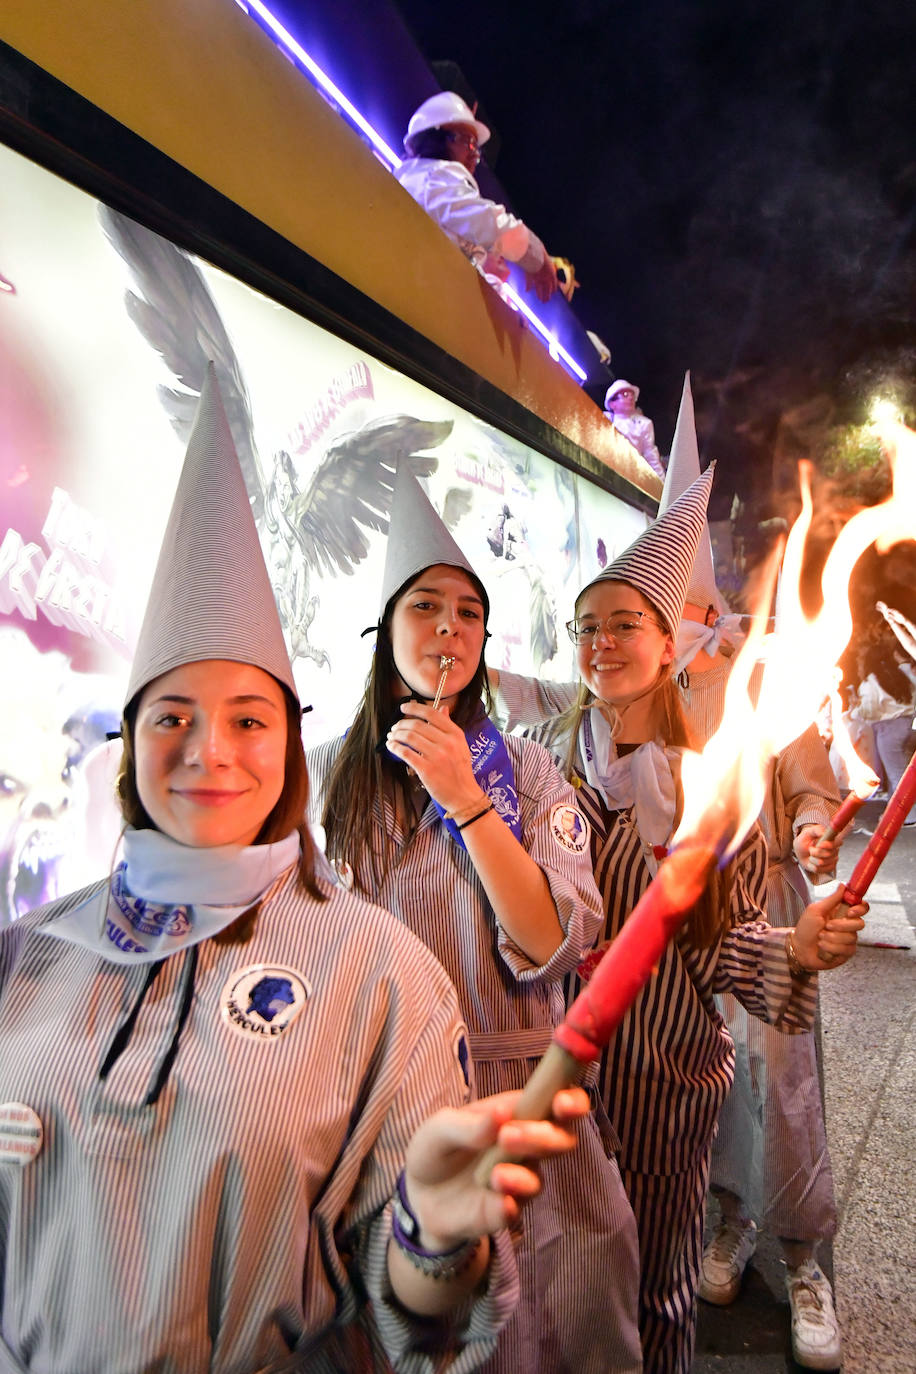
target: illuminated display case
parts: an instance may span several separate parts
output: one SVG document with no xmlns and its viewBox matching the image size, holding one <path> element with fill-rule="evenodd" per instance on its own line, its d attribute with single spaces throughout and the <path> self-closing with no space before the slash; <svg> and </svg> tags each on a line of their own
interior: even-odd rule
<svg viewBox="0 0 916 1374">
<path fill-rule="evenodd" d="M 310 743 L 341 729 L 353 714 L 373 649 L 359 633 L 376 620 L 393 470 L 411 462 L 452 532 L 488 586 L 492 602 L 490 660 L 498 666 L 563 678 L 571 672 L 570 646 L 557 636 L 577 588 L 645 525 L 647 500 L 622 479 L 333 272 L 9 47 L 0 46 L 0 180 L 4 210 L 0 244 L 0 354 L 3 508 L 0 518 L 0 642 L 3 665 L 0 740 L 0 924 L 109 868 L 118 829 L 109 793 L 118 747 L 105 739 L 117 727 L 127 670 L 206 362 L 215 361 L 292 654 Z"/>
</svg>

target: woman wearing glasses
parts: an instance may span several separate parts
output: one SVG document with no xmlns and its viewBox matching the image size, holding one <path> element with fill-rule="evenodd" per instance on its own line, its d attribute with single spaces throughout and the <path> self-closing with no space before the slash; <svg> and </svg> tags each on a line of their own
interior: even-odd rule
<svg viewBox="0 0 916 1374">
<path fill-rule="evenodd" d="M 541 302 L 550 299 L 558 285 L 556 269 L 542 242 L 528 227 L 499 204 L 483 197 L 474 175 L 480 160 L 480 148 L 490 137 L 490 129 L 475 117 L 465 102 L 455 92 L 441 92 L 424 102 L 412 115 L 404 141 L 407 157 L 394 173 L 401 184 L 484 275 L 503 283 L 509 276 L 507 261 L 517 263 L 526 275 L 526 290 L 534 289 Z"/>
<path fill-rule="evenodd" d="M 865 906 L 844 908 L 836 918 L 837 895 L 807 909 L 792 932 L 768 927 L 765 916 L 766 856 L 763 838 L 755 827 L 726 868 L 713 876 L 706 892 L 661 959 L 656 974 L 635 1001 L 600 1062 L 600 1091 L 610 1118 L 621 1137 L 620 1171 L 637 1220 L 641 1252 L 640 1325 L 646 1374 L 688 1374 L 692 1356 L 709 1156 L 716 1117 L 732 1081 L 734 1045 L 714 1004 L 714 992 L 732 991 L 750 1012 L 790 1033 L 811 1028 L 816 990 L 812 975 L 850 958 Z M 680 497 L 659 520 L 579 594 L 568 630 L 576 646 L 581 684 L 572 691 L 501 674 L 496 684 L 511 725 L 534 722 L 560 710 L 540 731 L 578 787 L 578 804 L 590 823 L 595 874 L 605 905 L 605 928 L 599 949 L 612 940 L 653 878 L 677 824 L 681 806 L 680 755 L 691 743 L 671 665 L 675 654 L 671 628 L 679 623 L 711 486 L 711 469 Z"/>
</svg>

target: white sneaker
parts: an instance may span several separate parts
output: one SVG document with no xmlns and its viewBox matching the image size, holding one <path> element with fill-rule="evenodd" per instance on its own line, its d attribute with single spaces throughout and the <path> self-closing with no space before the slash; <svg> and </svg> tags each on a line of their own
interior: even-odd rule
<svg viewBox="0 0 916 1374">
<path fill-rule="evenodd" d="M 830 1283 L 813 1258 L 792 1269 L 786 1269 L 786 1284 L 791 1310 L 791 1329 L 793 1353 L 796 1363 L 802 1367 L 818 1370 L 835 1370 L 840 1368 L 842 1361 L 842 1340 L 835 1312 Z"/>
<path fill-rule="evenodd" d="M 737 1296 L 745 1267 L 756 1249 L 757 1237 L 757 1226 L 751 1219 L 744 1223 L 722 1221 L 703 1253 L 701 1279 L 698 1290 L 699 1297 L 712 1304 L 724 1306 L 733 1302 Z"/>
</svg>

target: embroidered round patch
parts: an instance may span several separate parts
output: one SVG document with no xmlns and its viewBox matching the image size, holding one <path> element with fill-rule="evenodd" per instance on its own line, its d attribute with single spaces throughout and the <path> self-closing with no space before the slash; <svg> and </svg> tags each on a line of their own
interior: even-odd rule
<svg viewBox="0 0 916 1374">
<path fill-rule="evenodd" d="M 549 815 L 551 832 L 558 845 L 573 853 L 582 853 L 588 845 L 590 836 L 590 827 L 588 822 L 576 808 L 567 804 L 556 804 Z"/>
<path fill-rule="evenodd" d="M 0 1164 L 10 1164 L 23 1167 L 31 1162 L 40 1152 L 43 1140 L 43 1128 L 39 1118 L 33 1109 L 26 1104 L 18 1102 L 8 1102 L 0 1105 Z"/>
<path fill-rule="evenodd" d="M 463 1026 L 456 1032 L 453 1046 L 455 1057 L 460 1067 L 465 1086 L 469 1097 L 472 1086 L 472 1062 L 468 1040 Z"/>
<path fill-rule="evenodd" d="M 222 1018 L 227 1025 L 250 1040 L 267 1041 L 275 1040 L 287 1030 L 302 1011 L 311 993 L 311 987 L 301 974 L 287 967 L 259 964 L 234 971 L 220 993 L 220 1009 Z"/>
</svg>

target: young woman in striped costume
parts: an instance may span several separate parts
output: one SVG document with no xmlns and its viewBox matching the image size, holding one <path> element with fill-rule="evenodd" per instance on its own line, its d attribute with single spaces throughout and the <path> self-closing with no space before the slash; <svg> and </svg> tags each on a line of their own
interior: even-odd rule
<svg viewBox="0 0 916 1374">
<path fill-rule="evenodd" d="M 692 1358 L 709 1158 L 716 1118 L 732 1079 L 734 1056 L 732 1041 L 714 1003 L 714 992 L 732 991 L 749 1011 L 790 1033 L 810 1027 L 816 990 L 810 974 L 843 962 L 853 953 L 863 905 L 833 916 L 839 897 L 809 907 L 796 925 L 788 952 L 785 930 L 772 930 L 765 920 L 766 851 L 756 828 L 711 885 L 660 961 L 657 973 L 637 999 L 600 1061 L 601 1098 L 621 1138 L 620 1171 L 637 1220 L 641 1257 L 640 1324 L 647 1374 L 688 1374 Z M 601 945 L 612 940 L 657 871 L 681 809 L 679 754 L 691 741 L 670 666 L 692 558 L 705 518 L 711 475 L 707 472 L 640 538 L 579 594 L 569 629 L 576 647 L 581 684 L 571 703 L 570 691 L 500 673 L 496 685 L 512 724 L 544 720 L 554 709 L 563 712 L 538 731 L 562 760 L 567 776 L 579 784 L 578 803 L 590 822 L 595 875 L 604 900 L 605 922 Z"/>
<path fill-rule="evenodd" d="M 574 794 L 544 749 L 531 741 L 499 736 L 483 711 L 486 591 L 413 478 L 404 476 L 397 486 L 375 655 L 364 702 L 346 736 L 308 752 L 310 774 L 322 796 L 328 853 L 358 892 L 392 910 L 432 949 L 454 981 L 470 1033 L 471 1053 L 479 1089 L 487 1093 L 522 1087 L 562 1015 L 562 982 L 596 938 L 601 903 L 591 875 L 587 827 L 575 807 Z M 636 1313 L 638 1262 L 635 1228 L 613 1155 L 614 1141 L 591 1120 L 582 1124 L 576 1158 L 544 1170 L 542 1192 L 526 1213 L 519 1253 L 521 1303 L 487 1369 L 538 1374 L 609 1374 L 641 1368 Z M 450 664 L 438 709 L 433 709 L 444 658 Z"/>
<path fill-rule="evenodd" d="M 206 384 L 136 653 L 124 714 L 124 761 L 118 786 L 126 822 L 124 860 L 107 880 L 22 917 L 0 940 L 0 1371 L 57 1374 L 146 1374 L 153 1369 L 198 1374 L 471 1370 L 489 1354 L 518 1293 L 505 1224 L 539 1185 L 530 1170 L 499 1169 L 487 1190 L 473 1182 L 474 1160 L 508 1117 L 507 1101 L 468 1104 L 465 1032 L 453 987 L 428 950 L 395 919 L 321 877 L 303 818 L 308 792 L 295 685 L 243 480 L 214 381 Z M 545 1157 L 573 1148 L 575 1131 L 543 1122 L 503 1126 L 499 1141 L 522 1156 Z M 554 1106 L 575 1119 L 589 1108 L 579 1090 Z"/>
</svg>

